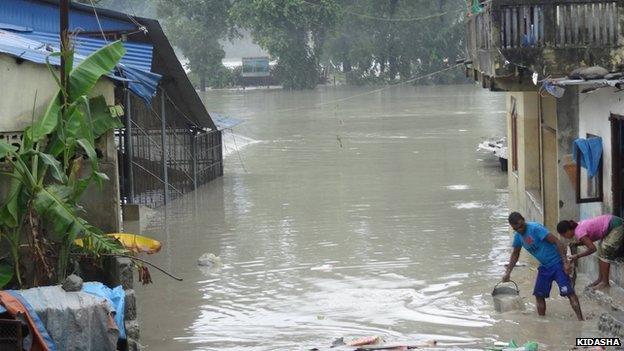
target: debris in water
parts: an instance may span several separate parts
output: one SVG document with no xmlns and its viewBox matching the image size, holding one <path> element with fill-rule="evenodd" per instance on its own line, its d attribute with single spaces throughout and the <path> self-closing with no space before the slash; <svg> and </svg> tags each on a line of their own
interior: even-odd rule
<svg viewBox="0 0 624 351">
<path fill-rule="evenodd" d="M 199 266 L 210 267 L 220 267 L 222 264 L 221 258 L 211 253 L 205 253 L 199 258 L 197 263 Z"/>
<path fill-rule="evenodd" d="M 334 348 L 339 346 L 343 346 L 346 345 L 343 337 L 340 337 L 332 342 L 332 344 L 330 348 Z"/>
<path fill-rule="evenodd" d="M 363 337 L 353 340 L 346 345 L 351 346 L 360 346 L 378 344 L 382 342 L 383 342 L 382 338 L 378 336 L 369 336 L 367 337 Z"/>
<path fill-rule="evenodd" d="M 393 343 L 395 344 L 368 345 L 359 347 L 354 351 L 373 351 L 382 350 L 386 351 L 393 350 L 407 350 L 425 348 L 434 347 L 438 344 L 436 340 L 430 340 L 424 343 L 412 344 L 404 344 L 406 343 L 399 344 Z"/>
</svg>

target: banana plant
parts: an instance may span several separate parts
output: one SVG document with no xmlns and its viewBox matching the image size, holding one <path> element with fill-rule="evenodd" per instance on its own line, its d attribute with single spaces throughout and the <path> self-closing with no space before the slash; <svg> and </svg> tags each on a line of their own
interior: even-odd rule
<svg viewBox="0 0 624 351">
<path fill-rule="evenodd" d="M 10 265 L 0 262 L 0 288 L 11 281 L 16 281 L 20 287 L 43 284 L 65 279 L 71 250 L 82 250 L 84 254 L 96 257 L 103 253 L 126 253 L 123 247 L 112 238 L 105 236 L 101 230 L 89 224 L 81 215 L 83 211 L 79 203 L 82 194 L 91 183 L 101 184 L 109 178 L 99 170 L 95 143 L 98 138 L 112 129 L 122 127 L 121 122 L 110 111 L 103 96 L 88 98 L 97 82 L 115 68 L 126 51 L 119 40 L 96 51 L 74 67 L 72 50 L 51 55 L 63 55 L 69 68 L 64 80 L 66 85 L 61 85 L 61 80 L 48 61 L 48 66 L 59 87 L 58 92 L 50 102 L 42 116 L 25 129 L 22 144 L 19 148 L 0 140 L 0 159 L 4 159 L 11 165 L 11 171 L 3 174 L 10 179 L 9 191 L 0 209 L 0 240 L 8 243 L 11 259 Z M 35 268 L 32 283 L 24 281 L 25 275 L 20 269 L 27 257 Z M 75 247 L 75 239 L 81 239 L 89 245 Z M 88 170 L 83 170 L 82 158 L 89 159 Z"/>
</svg>

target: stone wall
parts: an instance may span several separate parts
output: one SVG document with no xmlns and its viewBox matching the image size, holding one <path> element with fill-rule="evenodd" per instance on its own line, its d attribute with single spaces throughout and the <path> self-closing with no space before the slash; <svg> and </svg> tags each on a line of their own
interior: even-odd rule
<svg viewBox="0 0 624 351">
<path fill-rule="evenodd" d="M 137 308 L 136 295 L 134 289 L 133 267 L 129 258 L 114 258 L 108 260 L 105 264 L 105 271 L 107 272 L 106 283 L 111 286 L 116 286 L 121 285 L 125 292 L 125 309 L 124 314 L 127 342 L 127 351 L 138 351 L 144 349 L 140 343 L 140 328 L 137 315 Z"/>
</svg>

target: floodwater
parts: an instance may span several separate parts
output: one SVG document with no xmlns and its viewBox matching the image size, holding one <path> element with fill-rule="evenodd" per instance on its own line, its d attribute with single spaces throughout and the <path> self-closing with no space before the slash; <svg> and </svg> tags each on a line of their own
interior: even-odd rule
<svg viewBox="0 0 624 351">
<path fill-rule="evenodd" d="M 557 297 L 548 300 L 547 318 L 536 318 L 531 292 L 535 269 L 530 265 L 516 268 L 511 278 L 517 280 L 528 309 L 524 312 L 495 313 L 490 292 L 504 271 L 510 238 L 506 222 L 507 208 L 506 175 L 499 170 L 498 159 L 474 151 L 482 137 L 505 135 L 504 95 L 469 86 L 401 87 L 368 94 L 363 89 L 325 88 L 303 92 L 272 90 L 207 92 L 205 100 L 210 110 L 245 120 L 236 130 L 240 142 L 226 135 L 230 148 L 223 177 L 155 212 L 143 233 L 163 240 L 164 250 L 148 259 L 185 279 L 178 283 L 153 270 L 154 285 L 138 287 L 142 342 L 151 350 L 306 350 L 316 346 L 324 350 L 335 338 L 379 335 L 389 341 L 422 341 L 436 339 L 439 344 L 469 349 L 487 346 L 498 340 L 539 341 L 543 350 L 560 350 L 575 343 L 573 338 L 595 333 L 598 309 L 581 297 L 589 322 L 576 322 L 566 299 Z M 203 253 L 213 253 L 221 258 L 222 268 L 198 267 L 197 260 Z"/>
</svg>

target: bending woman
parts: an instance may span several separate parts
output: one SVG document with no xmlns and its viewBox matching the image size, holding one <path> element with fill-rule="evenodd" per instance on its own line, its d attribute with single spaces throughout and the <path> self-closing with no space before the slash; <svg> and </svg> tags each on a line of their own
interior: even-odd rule
<svg viewBox="0 0 624 351">
<path fill-rule="evenodd" d="M 597 217 L 581 221 L 580 223 L 570 220 L 564 220 L 558 223 L 557 230 L 562 236 L 568 239 L 576 237 L 577 241 L 576 246 L 584 245 L 587 250 L 571 256 L 570 259 L 574 262 L 580 258 L 590 255 L 598 250 L 599 262 L 599 275 L 597 280 L 593 282 L 590 286 L 596 289 L 600 289 L 609 286 L 609 275 L 610 263 L 620 256 L 624 247 L 624 230 L 622 218 L 611 215 L 603 215 Z M 593 242 L 601 240 L 598 249 Z"/>
</svg>

